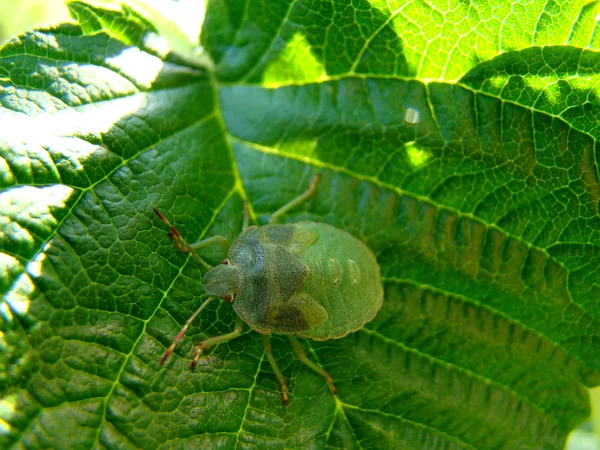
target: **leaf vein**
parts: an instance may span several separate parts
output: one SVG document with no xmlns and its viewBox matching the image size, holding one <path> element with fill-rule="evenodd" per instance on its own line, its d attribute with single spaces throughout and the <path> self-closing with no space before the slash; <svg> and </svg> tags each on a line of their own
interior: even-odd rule
<svg viewBox="0 0 600 450">
<path fill-rule="evenodd" d="M 187 264 L 192 258 L 191 254 L 188 254 L 185 262 L 181 267 L 178 274 L 173 279 L 170 285 L 165 291 L 161 299 L 148 318 L 149 319 L 144 320 L 144 328 L 133 345 L 131 350 L 125 359 L 118 372 L 110 391 L 106 397 L 103 403 L 102 420 L 98 427 L 96 436 L 94 440 L 94 444 L 99 443 L 100 431 L 103 425 L 106 420 L 106 416 L 109 400 L 117 385 L 121 376 L 124 371 L 128 361 L 129 361 L 142 337 L 146 334 L 147 325 L 161 307 L 162 303 L 179 278 Z M 198 240 L 200 240 L 208 230 L 216 218 L 219 212 L 223 209 L 233 193 L 233 190 L 231 190 L 215 211 L 211 219 L 199 236 Z"/>
</svg>

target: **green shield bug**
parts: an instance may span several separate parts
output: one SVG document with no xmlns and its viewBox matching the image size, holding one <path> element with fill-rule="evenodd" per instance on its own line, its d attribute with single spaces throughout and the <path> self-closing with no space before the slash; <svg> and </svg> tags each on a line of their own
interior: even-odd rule
<svg viewBox="0 0 600 450">
<path fill-rule="evenodd" d="M 281 386 L 284 404 L 288 405 L 287 382 L 272 356 L 270 334 L 275 333 L 288 335 L 294 350 L 300 360 L 325 378 L 333 394 L 337 394 L 332 378 L 324 369 L 308 359 L 297 337 L 320 340 L 341 338 L 361 328 L 375 317 L 383 302 L 383 289 L 380 278 L 380 269 L 375 257 L 365 244 L 347 232 L 327 224 L 307 221 L 282 225 L 276 224 L 278 217 L 314 195 L 320 174 L 313 178 L 308 190 L 282 207 L 273 214 L 267 226 L 248 226 L 248 210 L 244 208 L 243 230 L 228 250 L 226 259 L 215 267 L 209 265 L 195 251 L 218 241 L 227 249 L 227 239 L 221 236 L 214 236 L 192 244 L 187 243 L 176 228 L 154 207 L 154 212 L 170 229 L 169 235 L 178 249 L 191 254 L 208 269 L 203 279 L 204 288 L 209 297 L 186 322 L 160 361 L 162 366 L 183 336 L 189 325 L 207 305 L 217 297 L 233 304 L 236 315 L 236 324 L 233 332 L 203 340 L 197 347 L 190 367 L 195 367 L 204 349 L 233 339 L 241 334 L 244 322 L 262 335 L 266 355 Z"/>
</svg>

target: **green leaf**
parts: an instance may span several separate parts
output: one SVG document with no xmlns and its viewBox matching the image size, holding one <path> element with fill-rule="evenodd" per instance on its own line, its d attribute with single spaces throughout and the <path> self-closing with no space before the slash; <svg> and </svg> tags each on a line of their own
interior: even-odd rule
<svg viewBox="0 0 600 450">
<path fill-rule="evenodd" d="M 132 10 L 108 11 L 76 1 L 69 6 L 79 23 L 26 33 L 0 49 L 0 448 L 162 448 L 519 449 L 562 449 L 568 433 L 589 416 L 588 387 L 600 385 L 600 200 L 597 85 L 600 62 L 596 30 L 597 2 L 351 2 L 212 0 L 206 13 L 201 42 L 215 66 L 203 67 L 167 51 L 156 25 Z M 374 250 L 381 268 L 385 294 L 383 309 L 364 328 L 339 340 L 302 342 L 309 357 L 330 372 L 340 393 L 334 398 L 322 377 L 294 358 L 290 344 L 282 335 L 273 338 L 274 355 L 290 386 L 290 406 L 284 408 L 276 378 L 264 354 L 259 334 L 248 329 L 238 338 L 207 351 L 194 372 L 188 370 L 193 348 L 203 339 L 232 331 L 235 319 L 231 305 L 214 301 L 193 324 L 163 368 L 158 362 L 184 322 L 199 307 L 204 269 L 191 257 L 174 249 L 152 207 L 157 206 L 191 243 L 217 233 L 233 240 L 241 231 L 243 202 L 248 201 L 252 222 L 263 225 L 275 210 L 305 190 L 316 172 L 323 175 L 314 198 L 285 215 L 281 221 L 320 220 L 350 232 Z M 217 245 L 201 253 L 213 265 L 223 257 Z"/>
</svg>

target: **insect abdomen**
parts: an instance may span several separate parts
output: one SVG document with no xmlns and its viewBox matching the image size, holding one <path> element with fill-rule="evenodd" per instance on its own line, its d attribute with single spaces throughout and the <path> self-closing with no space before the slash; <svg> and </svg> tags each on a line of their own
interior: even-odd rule
<svg viewBox="0 0 600 450">
<path fill-rule="evenodd" d="M 308 266 L 310 273 L 301 291 L 316 299 L 328 312 L 328 320 L 319 326 L 298 335 L 320 340 L 341 337 L 360 328 L 367 322 L 373 318 L 381 306 L 383 298 L 383 289 L 380 278 L 380 270 L 374 255 L 361 241 L 344 231 L 323 223 L 302 222 L 295 225 L 300 228 L 305 228 L 318 234 L 318 240 L 299 255 L 299 259 Z"/>
</svg>

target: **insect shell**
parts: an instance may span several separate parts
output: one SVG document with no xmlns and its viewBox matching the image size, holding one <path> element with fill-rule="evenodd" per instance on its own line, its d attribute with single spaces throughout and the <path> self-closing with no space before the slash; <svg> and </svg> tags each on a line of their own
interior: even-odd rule
<svg viewBox="0 0 600 450">
<path fill-rule="evenodd" d="M 332 378 L 324 369 L 308 359 L 296 337 L 318 340 L 341 338 L 361 328 L 375 317 L 383 302 L 383 289 L 380 278 L 380 269 L 375 257 L 365 244 L 347 232 L 324 223 L 303 221 L 295 224 L 277 225 L 276 221 L 279 216 L 306 200 L 314 194 L 320 175 L 316 175 L 306 192 L 285 205 L 273 214 L 269 225 L 247 227 L 248 215 L 245 207 L 244 230 L 229 248 L 228 257 L 215 267 L 209 266 L 195 251 L 202 247 L 226 239 L 220 236 L 212 237 L 194 244 L 188 244 L 179 233 L 158 210 L 153 210 L 170 228 L 170 236 L 179 250 L 192 253 L 209 270 L 203 278 L 204 290 L 210 296 L 188 320 L 162 358 L 161 365 L 166 361 L 192 321 L 213 298 L 221 298 L 232 304 L 236 314 L 236 326 L 231 333 L 206 339 L 199 344 L 192 362 L 194 369 L 205 348 L 234 339 L 241 334 L 244 323 L 262 334 L 266 355 L 281 386 L 284 404 L 288 404 L 287 384 L 272 355 L 270 333 L 287 334 L 299 359 L 325 378 L 332 392 L 337 394 Z"/>
</svg>

